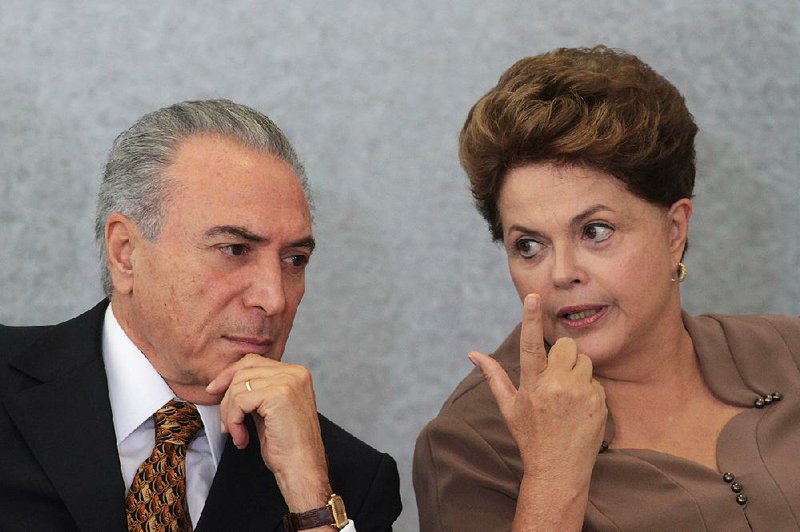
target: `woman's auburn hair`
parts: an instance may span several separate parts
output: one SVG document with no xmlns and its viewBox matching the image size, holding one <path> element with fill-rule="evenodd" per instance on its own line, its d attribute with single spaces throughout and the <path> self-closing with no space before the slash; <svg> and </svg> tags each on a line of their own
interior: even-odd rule
<svg viewBox="0 0 800 532">
<path fill-rule="evenodd" d="M 459 137 L 459 154 L 461 163 L 468 176 L 476 207 L 488 223 L 493 239 L 500 242 L 503 236 L 497 204 L 504 178 L 511 169 L 535 163 L 582 166 L 602 171 L 621 180 L 633 194 L 654 204 L 668 206 L 681 198 L 692 198 L 695 176 L 694 138 L 697 128 L 682 96 L 673 85 L 634 55 L 602 46 L 591 48 L 563 48 L 520 60 L 503 73 L 497 84 L 471 108 Z"/>
</svg>

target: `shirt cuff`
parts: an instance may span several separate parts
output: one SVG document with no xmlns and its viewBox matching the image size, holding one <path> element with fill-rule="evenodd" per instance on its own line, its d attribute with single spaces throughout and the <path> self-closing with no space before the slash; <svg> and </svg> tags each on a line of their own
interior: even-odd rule
<svg viewBox="0 0 800 532">
<path fill-rule="evenodd" d="M 353 520 L 349 520 L 347 525 L 341 529 L 341 532 L 356 532 L 356 530 L 355 525 Z"/>
</svg>

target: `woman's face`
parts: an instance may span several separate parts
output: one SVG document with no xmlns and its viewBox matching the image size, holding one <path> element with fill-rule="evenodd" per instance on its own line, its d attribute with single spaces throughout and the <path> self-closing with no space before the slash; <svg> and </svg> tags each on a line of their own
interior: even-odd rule
<svg viewBox="0 0 800 532">
<path fill-rule="evenodd" d="M 610 175 L 586 167 L 533 164 L 509 172 L 500 191 L 498 206 L 511 276 L 520 298 L 534 292 L 541 296 L 545 339 L 551 343 L 565 335 L 576 340 L 580 351 L 590 357 L 597 368 L 611 361 L 621 362 L 645 349 L 661 348 L 680 316 L 679 289 L 672 279 L 684 248 L 692 202 L 685 198 L 666 208 L 654 205 L 630 193 L 622 182 Z"/>
</svg>

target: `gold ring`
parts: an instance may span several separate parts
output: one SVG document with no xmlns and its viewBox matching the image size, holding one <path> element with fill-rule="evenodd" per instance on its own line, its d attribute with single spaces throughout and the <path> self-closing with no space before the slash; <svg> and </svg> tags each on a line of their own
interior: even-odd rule
<svg viewBox="0 0 800 532">
<path fill-rule="evenodd" d="M 253 390 L 250 383 L 250 381 L 249 379 L 244 382 L 245 386 L 248 392 L 252 392 Z"/>
</svg>

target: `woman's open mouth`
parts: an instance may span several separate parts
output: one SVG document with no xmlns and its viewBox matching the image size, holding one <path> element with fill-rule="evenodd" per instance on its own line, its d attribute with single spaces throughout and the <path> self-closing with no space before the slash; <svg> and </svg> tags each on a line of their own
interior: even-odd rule
<svg viewBox="0 0 800 532">
<path fill-rule="evenodd" d="M 563 307 L 558 312 L 558 319 L 560 324 L 567 328 L 574 329 L 579 329 L 589 327 L 595 324 L 606 315 L 609 307 L 600 305 L 583 305 L 581 306 Z"/>
</svg>

